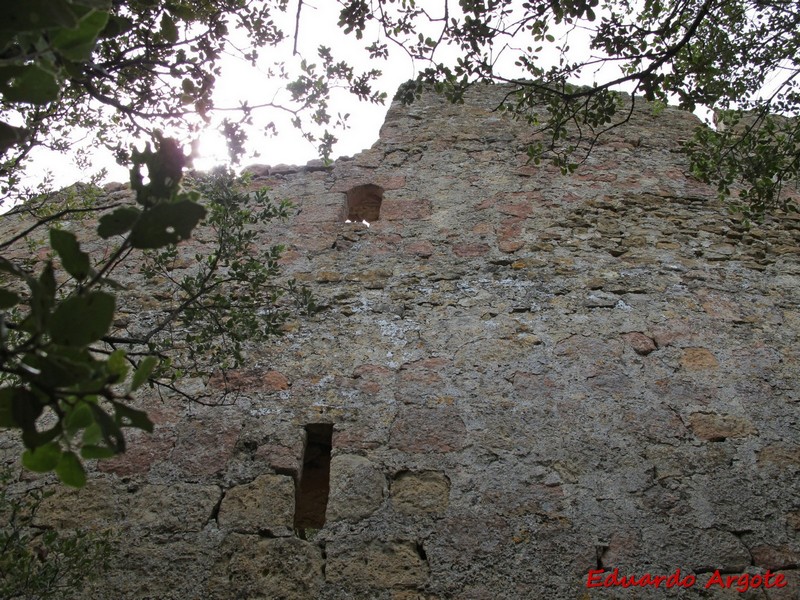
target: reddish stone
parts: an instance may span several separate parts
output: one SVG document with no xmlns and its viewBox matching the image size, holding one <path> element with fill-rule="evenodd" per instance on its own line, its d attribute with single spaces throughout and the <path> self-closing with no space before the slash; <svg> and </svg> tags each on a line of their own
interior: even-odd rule
<svg viewBox="0 0 800 600">
<path fill-rule="evenodd" d="M 654 340 L 640 332 L 630 332 L 622 335 L 623 339 L 633 348 L 636 353 L 645 356 L 657 349 L 657 347 Z"/>
<path fill-rule="evenodd" d="M 800 446 L 794 445 L 773 444 L 765 447 L 758 453 L 757 462 L 762 466 L 766 463 L 781 469 L 795 468 L 800 466 Z"/>
<path fill-rule="evenodd" d="M 618 177 L 616 173 L 611 172 L 591 171 L 586 170 L 586 172 L 579 172 L 574 176 L 579 180 L 597 182 L 611 182 L 616 181 Z"/>
<path fill-rule="evenodd" d="M 405 252 L 413 254 L 419 256 L 423 258 L 427 258 L 431 256 L 434 252 L 434 248 L 432 244 L 428 241 L 421 241 L 408 244 L 405 248 Z"/>
<path fill-rule="evenodd" d="M 273 392 L 287 389 L 290 384 L 287 378 L 278 371 L 265 371 L 258 369 L 246 369 L 242 370 L 231 370 L 216 373 L 209 379 L 209 387 L 231 391 L 245 391 L 260 390 Z"/>
<path fill-rule="evenodd" d="M 340 220 L 342 212 L 342 205 L 306 205 L 301 208 L 296 216 L 292 219 L 293 223 L 300 225 L 322 223 L 334 223 Z"/>
<path fill-rule="evenodd" d="M 531 165 L 525 165 L 517 168 L 514 172 L 515 175 L 529 177 L 535 176 L 541 173 L 541 168 L 537 165 L 529 164 Z"/>
<path fill-rule="evenodd" d="M 421 384 L 426 387 L 440 384 L 443 381 L 437 372 L 424 369 L 407 370 L 401 371 L 398 375 L 398 385 L 405 386 L 413 384 Z"/>
<path fill-rule="evenodd" d="M 526 218 L 530 216 L 532 212 L 532 208 L 530 204 L 524 203 L 506 203 L 495 206 L 500 213 L 521 218 Z"/>
<path fill-rule="evenodd" d="M 336 240 L 338 234 L 338 230 L 341 226 L 337 219 L 329 223 L 304 224 L 293 223 L 291 226 L 291 234 L 287 237 L 290 242 L 290 247 L 295 250 L 302 250 L 316 252 L 331 248 Z"/>
<path fill-rule="evenodd" d="M 98 471 L 112 473 L 122 477 L 147 474 L 156 462 L 166 460 L 175 443 L 175 436 L 173 430 L 156 427 L 152 435 L 139 430 L 126 430 L 125 435 L 127 449 L 124 453 L 111 459 L 99 461 L 97 465 Z"/>
<path fill-rule="evenodd" d="M 484 210 L 490 207 L 494 206 L 497 200 L 497 196 L 492 196 L 485 199 L 478 204 L 475 208 L 475 210 Z"/>
<path fill-rule="evenodd" d="M 689 426 L 693 433 L 700 439 L 708 441 L 721 441 L 730 438 L 738 438 L 745 437 L 757 433 L 755 428 L 751 422 L 744 418 L 728 415 L 723 415 L 712 413 L 694 412 L 689 417 Z"/>
<path fill-rule="evenodd" d="M 288 389 L 290 382 L 283 374 L 277 371 L 269 371 L 263 375 L 263 388 L 267 391 L 279 391 Z"/>
<path fill-rule="evenodd" d="M 281 257 L 277 263 L 282 266 L 290 265 L 296 262 L 302 258 L 302 254 L 294 250 L 287 250 L 282 253 Z"/>
<path fill-rule="evenodd" d="M 481 256 L 489 252 L 490 248 L 485 244 L 475 243 L 471 244 L 468 243 L 464 244 L 458 244 L 453 246 L 453 251 L 458 257 L 465 258 Z"/>
<path fill-rule="evenodd" d="M 357 378 L 362 377 L 368 378 L 387 377 L 391 376 L 394 372 L 392 370 L 382 366 L 370 364 L 362 364 L 354 369 L 353 376 Z"/>
<path fill-rule="evenodd" d="M 713 318 L 730 321 L 742 321 L 743 317 L 740 305 L 728 299 L 723 298 L 715 294 L 699 294 L 701 298 L 701 305 L 706 313 Z"/>
<path fill-rule="evenodd" d="M 333 433 L 332 444 L 337 451 L 344 453 L 377 448 L 385 443 L 385 439 L 377 439 L 378 431 L 373 427 L 360 428 L 355 426 L 351 426 L 346 429 L 341 430 L 335 428 Z"/>
<path fill-rule="evenodd" d="M 377 394 L 383 388 L 378 383 L 374 382 L 366 381 L 358 383 L 357 388 L 364 393 L 369 394 Z"/>
<path fill-rule="evenodd" d="M 337 181 L 331 189 L 332 192 L 346 192 L 355 187 L 370 184 L 381 186 L 384 190 L 395 190 L 403 188 L 406 184 L 406 180 L 404 176 L 377 176 L 373 178 L 348 178 Z"/>
<path fill-rule="evenodd" d="M 267 189 L 271 189 L 279 186 L 282 182 L 279 177 L 261 177 L 257 179 L 251 180 L 245 188 L 246 192 L 251 192 L 266 188 Z"/>
<path fill-rule="evenodd" d="M 655 342 L 658 348 L 673 345 L 676 341 L 692 339 L 693 335 L 689 325 L 682 321 L 673 320 L 664 327 L 654 329 L 652 333 Z"/>
<path fill-rule="evenodd" d="M 177 441 L 170 455 L 171 462 L 190 476 L 207 476 L 215 474 L 223 470 L 232 456 L 235 444 L 241 429 L 241 425 L 227 418 L 225 414 L 221 412 L 211 417 L 207 417 L 186 422 L 177 429 Z"/>
<path fill-rule="evenodd" d="M 412 219 L 423 219 L 429 217 L 431 213 L 431 204 L 429 200 L 421 200 L 397 199 L 385 198 L 381 207 L 381 218 L 389 221 L 393 220 Z"/>
<path fill-rule="evenodd" d="M 390 447 L 413 453 L 438 452 L 449 452 L 461 449 L 466 445 L 466 427 L 454 406 L 444 404 L 434 407 L 410 406 L 404 407 L 399 411 L 391 429 L 389 443 Z"/>
<path fill-rule="evenodd" d="M 252 371 L 248 370 L 229 370 L 227 371 L 218 371 L 212 374 L 208 382 L 208 386 L 217 389 L 243 389 L 254 385 L 255 377 Z"/>
<path fill-rule="evenodd" d="M 383 232 L 378 234 L 370 240 L 370 255 L 385 254 L 389 254 L 396 255 L 398 247 L 402 242 L 403 237 L 396 233 Z M 376 233 L 380 232 L 380 228 L 376 227 Z M 376 223 L 380 224 L 381 220 Z"/>
<path fill-rule="evenodd" d="M 521 249 L 524 245 L 524 241 L 514 240 L 502 240 L 498 243 L 498 247 L 501 252 L 508 253 L 513 253 Z"/>
<path fill-rule="evenodd" d="M 797 567 L 800 562 L 800 553 L 786 546 L 777 547 L 764 544 L 750 548 L 750 552 L 755 566 L 774 571 L 779 570 Z"/>
<path fill-rule="evenodd" d="M 300 469 L 300 463 L 299 450 L 297 449 L 278 444 L 265 444 L 258 447 L 253 458 L 269 466 L 272 470 L 282 473 L 299 473 Z"/>
<path fill-rule="evenodd" d="M 522 223 L 525 219 L 517 218 L 511 218 L 503 221 L 497 232 L 498 238 L 498 246 L 501 251 L 508 253 L 515 252 L 524 246 L 524 241 L 519 239 L 523 232 L 523 228 Z"/>
</svg>

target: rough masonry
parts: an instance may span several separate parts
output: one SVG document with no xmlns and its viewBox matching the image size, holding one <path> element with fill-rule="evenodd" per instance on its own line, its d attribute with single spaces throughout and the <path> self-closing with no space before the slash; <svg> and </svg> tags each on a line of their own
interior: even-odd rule
<svg viewBox="0 0 800 600">
<path fill-rule="evenodd" d="M 800 587 L 800 388 L 800 219 L 792 214 L 746 229 L 716 200 L 716 191 L 692 178 L 679 146 L 700 123 L 692 114 L 638 103 L 629 123 L 606 135 L 576 175 L 562 176 L 553 166 L 527 164 L 524 150 L 533 133 L 494 110 L 506 88 L 475 87 L 459 107 L 429 93 L 411 107 L 392 106 L 375 146 L 329 167 L 252 167 L 253 187 L 266 186 L 298 207 L 289 223 L 264 226 L 263 240 L 286 242 L 285 273 L 310 285 L 325 311 L 290 326 L 282 339 L 249 350 L 250 366 L 228 376 L 235 393 L 218 408 L 144 399 L 157 426 L 154 435 L 136 435 L 126 456 L 92 465 L 91 482 L 82 492 L 59 489 L 39 513 L 43 526 L 113 528 L 124 540 L 109 575 L 82 596 L 101 599 L 322 599 L 431 600 L 635 598 L 796 598 Z M 691 588 L 588 588 L 590 571 L 625 575 L 693 575 Z M 707 584 L 715 573 L 763 575 L 781 573 L 787 586 L 741 592 Z M 142 309 L 120 316 L 121 322 L 142 317 Z M 108 193 L 125 196 L 127 188 L 111 185 Z M 212 379 L 204 391 L 222 394 Z"/>
</svg>

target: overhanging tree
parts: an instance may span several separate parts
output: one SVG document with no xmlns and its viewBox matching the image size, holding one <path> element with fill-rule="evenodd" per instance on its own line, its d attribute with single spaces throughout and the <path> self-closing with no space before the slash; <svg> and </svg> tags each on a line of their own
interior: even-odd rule
<svg viewBox="0 0 800 600">
<path fill-rule="evenodd" d="M 0 148 L 10 157 L 3 166 L 11 194 L 24 157 L 36 144 L 59 143 L 59 135 L 78 125 L 96 132 L 101 142 L 124 124 L 130 132 L 151 129 L 155 146 L 132 152 L 131 185 L 135 202 L 103 200 L 85 188 L 58 203 L 47 195 L 31 199 L 15 211 L 34 218 L 34 223 L 0 244 L 0 250 L 36 237 L 42 226 L 51 226 L 48 239 L 51 254 L 40 264 L 16 253 L 16 260 L 0 257 L 0 427 L 19 429 L 24 443 L 23 464 L 36 472 L 54 471 L 64 483 L 80 487 L 86 482 L 82 459 L 111 457 L 125 450 L 124 428 L 153 429 L 145 413 L 132 407 L 133 395 L 146 382 L 181 392 L 174 384 L 183 374 L 210 376 L 212 370 L 240 365 L 244 338 L 273 336 L 292 311 L 282 298 L 287 292 L 296 298 L 295 309 L 313 313 L 314 304 L 305 288 L 276 281 L 281 245 L 253 250 L 253 223 L 287 216 L 288 203 L 272 204 L 265 191 L 249 195 L 237 187 L 230 174 L 218 173 L 181 187 L 187 158 L 177 143 L 152 128 L 153 124 L 193 126 L 185 104 L 192 102 L 201 119 L 211 86 L 193 87 L 192 78 L 214 81 L 203 69 L 213 67 L 226 32 L 216 3 L 131 2 L 112 4 L 107 0 L 49 0 L 45 2 L 9 2 L 0 7 L 2 120 L 0 124 Z M 152 323 L 131 335 L 113 325 L 117 306 L 127 293 L 113 278 L 115 270 L 133 254 L 141 261 L 146 278 L 165 277 L 170 288 Z M 194 272 L 179 277 L 172 272 L 176 244 L 189 238 L 201 222 L 213 237 L 208 255 L 197 255 Z M 98 215 L 97 237 L 108 242 L 105 253 L 91 255 L 83 250 L 75 234 L 59 227 L 58 218 Z M 271 26 L 267 23 L 248 23 L 256 39 L 268 44 Z M 185 92 L 176 105 L 171 98 L 175 80 Z M 105 106 L 113 107 L 117 118 L 104 123 Z M 234 1 L 223 6 L 228 11 L 247 6 Z M 190 39 L 179 40 L 178 19 Z M 245 10 L 237 17 L 257 15 Z"/>
<path fill-rule="evenodd" d="M 122 135 L 151 135 L 155 129 L 193 133 L 221 114 L 236 115 L 220 122 L 234 156 L 242 151 L 244 132 L 257 109 L 290 113 L 296 126 L 318 125 L 317 134 L 306 133 L 327 157 L 335 140 L 329 108 L 333 89 L 343 88 L 358 98 L 381 103 L 388 90 L 375 89 L 380 67 L 400 54 L 410 57 L 418 68 L 417 84 L 428 81 L 456 102 L 475 81 L 503 81 L 517 86 L 502 108 L 549 132 L 552 143 L 529 149 L 533 158 L 550 156 L 567 171 L 583 156 L 561 143 L 569 126 L 579 126 L 586 143 L 627 118 L 615 91 L 622 88 L 651 100 L 716 111 L 725 128 L 699 133 L 689 150 L 697 176 L 716 183 L 724 195 L 736 179 L 743 178 L 742 207 L 754 218 L 782 205 L 779 191 L 798 175 L 798 122 L 769 115 L 795 116 L 799 100 L 800 14 L 793 0 L 400 0 L 339 0 L 339 25 L 344 33 L 364 41 L 363 66 L 325 46 L 295 65 L 275 59 L 269 74 L 286 79 L 291 98 L 284 104 L 266 102 L 230 113 L 215 105 L 213 95 L 223 53 L 234 53 L 251 62 L 275 56 L 279 46 L 290 50 L 298 35 L 317 26 L 314 11 L 301 0 L 34 0 L 14 1 L 0 6 L 0 145 L 9 149 L 0 173 L 12 184 L 20 164 L 36 144 L 68 149 L 76 127 L 92 131 L 93 140 L 127 158 L 127 146 L 119 142 Z M 416 85 L 403 87 L 402 99 L 411 101 L 420 88 Z M 549 109 L 545 119 L 535 107 Z"/>
<path fill-rule="evenodd" d="M 741 183 L 738 206 L 748 218 L 761 218 L 772 209 L 798 210 L 781 192 L 786 183 L 796 186 L 800 165 L 800 121 L 793 118 L 800 108 L 800 13 L 794 0 L 462 0 L 458 2 L 394 2 L 387 0 L 344 0 L 340 24 L 357 35 L 398 46 L 423 66 L 417 81 L 401 90 L 403 100 L 411 101 L 424 81 L 433 82 L 438 90 L 456 102 L 475 81 L 497 81 L 513 84 L 514 90 L 500 108 L 549 133 L 549 142 L 528 149 L 532 158 L 551 157 L 566 172 L 574 169 L 599 136 L 628 120 L 633 106 L 621 104 L 617 90 L 624 89 L 647 100 L 675 104 L 691 111 L 702 107 L 715 112 L 721 128 L 699 128 L 694 140 L 686 146 L 696 176 L 717 185 L 722 196 L 728 198 L 733 183 Z M 581 133 L 577 143 L 563 143 L 571 126 Z M 582 87 L 572 85 L 582 78 L 590 84 Z M 547 106 L 546 118 L 537 109 Z"/>
</svg>

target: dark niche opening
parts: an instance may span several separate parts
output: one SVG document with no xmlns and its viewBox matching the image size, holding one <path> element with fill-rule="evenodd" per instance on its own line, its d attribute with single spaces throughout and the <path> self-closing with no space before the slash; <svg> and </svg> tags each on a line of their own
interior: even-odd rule
<svg viewBox="0 0 800 600">
<path fill-rule="evenodd" d="M 305 428 L 306 438 L 302 470 L 297 486 L 295 508 L 294 527 L 300 537 L 305 538 L 305 529 L 320 529 L 324 524 L 330 486 L 330 469 L 332 442 L 333 424 L 307 424 Z"/>
<path fill-rule="evenodd" d="M 354 187 L 346 193 L 346 201 L 345 220 L 359 223 L 363 221 L 370 223 L 378 220 L 380 215 L 380 209 L 383 198 L 384 191 L 382 187 L 372 184 L 367 184 Z"/>
</svg>

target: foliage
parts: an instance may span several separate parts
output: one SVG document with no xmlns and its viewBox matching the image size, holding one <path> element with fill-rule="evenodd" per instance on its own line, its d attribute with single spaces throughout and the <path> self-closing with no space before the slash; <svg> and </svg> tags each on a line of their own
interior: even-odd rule
<svg viewBox="0 0 800 600">
<path fill-rule="evenodd" d="M 171 140 L 164 140 L 156 152 L 149 149 L 136 154 L 132 180 L 138 206 L 122 206 L 100 217 L 98 232 L 99 237 L 125 236 L 107 258 L 93 266 L 89 255 L 82 250 L 73 232 L 54 228 L 50 230 L 50 244 L 65 274 L 57 273 L 53 259 L 47 260 L 37 277 L 6 258 L 0 257 L 0 269 L 6 276 L 6 285 L 0 293 L 0 308 L 12 311 L 0 321 L 0 371 L 5 385 L 0 389 L 0 426 L 20 429 L 26 449 L 21 459 L 26 467 L 37 472 L 55 471 L 63 482 L 80 488 L 86 481 L 81 459 L 107 458 L 125 450 L 123 426 L 152 431 L 152 424 L 144 413 L 129 406 L 132 393 L 147 381 L 157 361 L 151 356 L 134 363 L 121 348 L 109 352 L 95 346 L 110 334 L 117 298 L 107 290 L 118 286 L 108 275 L 132 249 L 157 248 L 185 239 L 205 213 L 194 196 L 178 191 L 185 157 Z M 144 185 L 139 168 L 149 166 L 150 182 Z"/>
<path fill-rule="evenodd" d="M 0 389 L 0 427 L 20 429 L 26 449 L 21 459 L 26 467 L 37 472 L 54 471 L 63 482 L 76 487 L 83 486 L 86 477 L 81 459 L 109 458 L 125 450 L 124 428 L 131 427 L 151 432 L 152 424 L 145 413 L 132 407 L 135 391 L 148 382 L 181 392 L 175 382 L 185 376 L 210 378 L 212 371 L 240 366 L 244 340 L 261 340 L 280 333 L 280 326 L 292 313 L 279 301 L 287 290 L 299 299 L 296 307 L 307 313 L 316 310 L 308 291 L 289 283 L 282 287 L 274 283 L 282 246 L 254 250 L 253 223 L 286 216 L 289 204 L 272 205 L 263 190 L 250 195 L 236 189 L 232 177 L 219 174 L 195 183 L 196 190 L 185 192 L 180 187 L 185 158 L 172 140 L 162 139 L 159 148 L 135 152 L 132 179 L 137 205 L 120 205 L 98 218 L 98 237 L 116 242 L 99 261 L 82 250 L 74 233 L 53 227 L 49 233 L 50 244 L 64 272 L 49 258 L 36 276 L 5 258 L 0 258 L 0 269 L 7 277 L 7 285 L 0 289 L 0 308 L 11 311 L 2 319 L 3 335 L 0 339 L 0 371 L 5 385 Z M 133 334 L 113 328 L 118 300 L 131 302 L 110 275 L 133 251 L 143 251 L 143 272 L 148 279 L 164 278 L 170 288 L 149 325 Z M 182 277 L 176 276 L 177 243 L 187 238 L 205 217 L 204 227 L 214 235 L 209 255 L 194 255 L 195 269 Z M 145 184 L 141 167 L 147 167 L 149 179 Z"/>
<path fill-rule="evenodd" d="M 800 15 L 793 0 L 445 0 L 421 3 L 411 0 L 340 0 L 339 28 L 363 43 L 365 61 L 398 60 L 391 47 L 407 54 L 420 71 L 416 80 L 400 96 L 411 101 L 428 81 L 455 103 L 475 81 L 503 81 L 517 86 L 500 107 L 547 133 L 545 141 L 528 149 L 531 159 L 551 158 L 565 171 L 574 170 L 601 134 L 626 121 L 631 112 L 617 93 L 621 89 L 659 103 L 676 102 L 690 111 L 702 107 L 728 115 L 746 110 L 755 126 L 701 134 L 687 147 L 697 176 L 717 184 L 724 195 L 740 176 L 746 181 L 741 203 L 755 217 L 780 204 L 781 187 L 798 178 L 800 133 L 796 120 L 777 120 L 760 132 L 770 113 L 795 116 L 800 98 Z M 90 131 L 96 142 L 113 149 L 122 160 L 128 156 L 120 134 L 152 134 L 156 128 L 194 133 L 215 114 L 231 114 L 222 124 L 233 157 L 242 152 L 253 110 L 270 109 L 288 113 L 299 128 L 310 122 L 325 129 L 318 137 L 308 133 L 327 157 L 334 143 L 329 107 L 331 90 L 341 86 L 360 99 L 381 103 L 386 96 L 377 84 L 381 71 L 375 68 L 357 69 L 352 58 L 337 55 L 339 49 L 320 46 L 315 57 L 303 57 L 294 74 L 279 60 L 269 74 L 286 79 L 291 101 L 287 106 L 268 101 L 257 106 L 216 107 L 213 95 L 223 53 L 231 53 L 253 63 L 293 38 L 287 18 L 296 7 L 294 38 L 315 23 L 303 0 L 237 0 L 189 2 L 182 0 L 17 0 L 0 7 L 0 147 L 7 154 L 1 170 L 11 188 L 23 159 L 38 143 L 66 150 L 75 129 Z M 240 36 L 234 45 L 229 41 L 234 31 Z M 575 87 L 578 80 L 589 81 L 589 86 Z"/>
<path fill-rule="evenodd" d="M 277 275 L 282 246 L 254 250 L 253 222 L 287 217 L 289 204 L 272 205 L 264 190 L 251 195 L 237 188 L 229 173 L 194 182 L 193 192 L 180 189 L 187 158 L 177 142 L 152 129 L 156 147 L 119 155 L 132 161 L 131 186 L 137 203 L 95 203 L 97 196 L 85 189 L 56 210 L 49 200 L 29 203 L 16 210 L 34 216 L 35 224 L 0 245 L 4 249 L 23 238 L 35 246 L 34 230 L 50 223 L 49 246 L 53 250 L 41 266 L 30 259 L 0 260 L 0 342 L 0 427 L 19 429 L 25 445 L 22 464 L 36 472 L 54 471 L 65 484 L 80 487 L 87 480 L 82 460 L 111 457 L 125 450 L 124 428 L 153 429 L 147 414 L 133 407 L 134 393 L 146 383 L 181 391 L 177 382 L 185 376 L 210 378 L 212 371 L 238 366 L 243 361 L 243 340 L 275 336 L 292 311 L 281 299 L 287 290 L 296 300 L 296 309 L 312 313 L 316 308 L 309 292 L 290 281 L 283 288 L 272 281 Z M 0 90 L 3 116 L 23 119 L 23 128 L 0 121 L 0 151 L 12 155 L 3 166 L 11 190 L 22 158 L 47 134 L 51 139 L 78 126 L 92 129 L 101 141 L 115 127 L 144 130 L 155 117 L 167 124 L 189 118 L 188 103 L 202 119 L 209 108 L 216 64 L 227 37 L 226 18 L 236 17 L 256 42 L 267 45 L 283 37 L 269 18 L 269 8 L 238 0 L 223 3 L 140 0 L 112 3 L 108 0 L 33 1 L 5 3 L 0 9 Z M 172 288 L 147 327 L 133 335 L 114 326 L 118 305 L 134 303 L 133 296 L 110 276 L 133 253 L 143 253 L 143 272 L 151 282 L 162 277 Z M 60 225 L 60 217 L 99 214 L 97 236 L 111 244 L 102 258 L 83 250 L 75 234 Z M 178 277 L 175 266 L 179 243 L 190 237 L 202 220 L 214 236 L 207 255 L 195 254 L 195 270 Z M 102 105 L 113 107 L 117 115 L 107 120 Z M 306 94 L 302 82 L 294 92 L 297 100 Z M 172 92 L 177 81 L 182 91 L 176 101 Z M 230 125 L 231 137 L 238 139 L 239 131 Z M 285 9 L 286 2 L 275 2 L 275 9 Z"/>
<path fill-rule="evenodd" d="M 14 0 L 0 5 L 0 155 L 7 154 L 0 168 L 6 192 L 14 192 L 20 169 L 31 150 L 40 145 L 63 151 L 73 151 L 76 130 L 85 133 L 93 143 L 111 149 L 125 165 L 132 139 L 150 138 L 156 129 L 181 133 L 185 140 L 207 124 L 213 114 L 231 114 L 221 124 L 233 158 L 242 152 L 242 125 L 251 122 L 252 110 L 271 109 L 289 114 L 300 129 L 309 120 L 326 128 L 319 138 L 310 131 L 303 134 L 312 141 L 318 141 L 324 154 L 328 152 L 335 139 L 327 129 L 329 118 L 326 101 L 331 85 L 343 86 L 364 98 L 363 81 L 375 74 L 358 72 L 346 64 L 327 62 L 320 72 L 315 64 L 306 63 L 291 87 L 292 105 L 286 106 L 270 101 L 254 106 L 215 106 L 213 93 L 224 54 L 233 54 L 254 63 L 260 51 L 275 47 L 288 37 L 275 20 L 288 9 L 289 0 L 197 0 Z M 271 72 L 277 77 L 289 78 L 280 63 Z M 228 41 L 233 30 L 240 34 L 235 46 Z M 383 95 L 376 94 L 369 99 L 378 102 Z"/>
<path fill-rule="evenodd" d="M 160 289 L 159 296 L 166 300 L 159 305 L 155 322 L 143 335 L 131 334 L 126 343 L 146 346 L 143 350 L 158 355 L 162 362 L 158 380 L 163 386 L 182 393 L 173 383 L 182 377 L 201 378 L 207 382 L 211 375 L 223 375 L 226 370 L 239 367 L 247 360 L 244 351 L 245 341 L 256 342 L 281 334 L 283 324 L 295 314 L 312 315 L 319 309 L 308 289 L 292 280 L 279 282 L 279 260 L 284 250 L 282 245 L 263 246 L 257 239 L 256 223 L 262 227 L 271 220 L 287 218 L 292 204 L 286 201 L 273 203 L 266 188 L 247 193 L 245 182 L 236 178 L 228 169 L 218 169 L 210 174 L 188 180 L 186 185 L 198 193 L 208 212 L 197 235 L 215 250 L 205 255 L 198 252 L 189 257 L 190 268 L 180 268 L 183 259 L 176 245 L 144 253 L 141 268 L 148 289 Z M 206 401 L 195 394 L 191 399 Z"/>
<path fill-rule="evenodd" d="M 34 600 L 59 599 L 79 588 L 84 581 L 101 575 L 108 567 L 108 560 L 111 549 L 111 540 L 107 534 L 81 531 L 70 534 L 63 534 L 51 529 L 41 530 L 33 527 L 35 515 L 46 495 L 39 490 L 31 490 L 16 496 L 9 492 L 10 472 L 3 472 L 0 477 L 0 597 L 17 600 Z"/>
<path fill-rule="evenodd" d="M 468 87 L 476 81 L 502 81 L 516 86 L 501 107 L 548 134 L 546 143 L 528 148 L 532 159 L 551 158 L 566 172 L 574 169 L 599 136 L 629 119 L 631 106 L 617 95 L 620 89 L 659 103 L 673 102 L 690 111 L 702 107 L 719 112 L 725 121 L 745 119 L 749 125 L 710 132 L 701 129 L 688 148 L 696 176 L 717 184 L 723 196 L 729 194 L 733 183 L 743 177 L 745 187 L 739 197 L 743 209 L 754 218 L 773 208 L 794 209 L 779 199 L 782 186 L 800 176 L 800 126 L 796 119 L 773 119 L 768 113 L 794 117 L 800 107 L 800 14 L 794 0 L 580 0 L 471 0 L 428 2 L 377 0 L 343 0 L 340 26 L 376 44 L 388 40 L 404 49 L 423 68 L 417 80 L 400 91 L 403 101 L 412 101 L 427 80 L 454 102 L 459 102 Z M 570 84 L 583 77 L 592 84 L 580 88 Z"/>
</svg>

